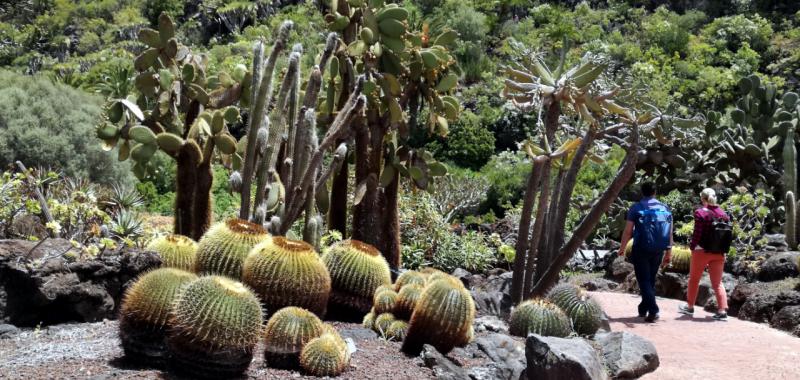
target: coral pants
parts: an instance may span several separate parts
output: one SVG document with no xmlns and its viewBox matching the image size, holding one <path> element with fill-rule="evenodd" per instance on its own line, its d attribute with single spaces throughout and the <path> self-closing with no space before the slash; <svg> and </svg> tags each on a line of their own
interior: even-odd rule
<svg viewBox="0 0 800 380">
<path fill-rule="evenodd" d="M 716 297 L 717 304 L 720 311 L 728 309 L 726 290 L 721 282 L 725 260 L 725 256 L 721 254 L 707 253 L 701 250 L 694 250 L 691 255 L 690 272 L 687 293 L 687 302 L 689 306 L 694 305 L 696 300 L 699 286 L 699 282 L 706 267 L 708 267 L 711 285 Z"/>
</svg>

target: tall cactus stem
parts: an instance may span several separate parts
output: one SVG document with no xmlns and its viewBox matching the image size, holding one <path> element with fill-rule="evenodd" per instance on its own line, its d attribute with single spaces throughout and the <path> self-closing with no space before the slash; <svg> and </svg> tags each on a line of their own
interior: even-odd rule
<svg viewBox="0 0 800 380">
<path fill-rule="evenodd" d="M 797 177 L 798 173 L 797 168 L 797 153 L 794 136 L 795 134 L 794 128 L 788 128 L 786 133 L 783 151 L 783 155 L 784 173 L 783 177 L 784 181 L 785 191 L 791 192 L 796 196 L 798 193 L 798 184 Z"/>
<path fill-rule="evenodd" d="M 785 237 L 790 249 L 794 250 L 798 247 L 797 232 L 797 204 L 795 200 L 795 196 L 793 192 L 787 190 L 785 197 L 785 223 L 784 227 Z"/>
</svg>

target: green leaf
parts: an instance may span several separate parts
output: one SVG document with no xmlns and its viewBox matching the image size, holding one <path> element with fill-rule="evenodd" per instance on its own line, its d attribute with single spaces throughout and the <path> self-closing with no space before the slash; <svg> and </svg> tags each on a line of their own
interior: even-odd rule
<svg viewBox="0 0 800 380">
<path fill-rule="evenodd" d="M 440 80 L 440 81 L 435 88 L 436 91 L 441 92 L 446 92 L 452 89 L 457 85 L 458 81 L 458 76 L 454 74 L 449 74 Z"/>
<path fill-rule="evenodd" d="M 446 165 L 442 163 L 437 161 L 438 162 L 433 162 L 428 165 L 429 170 L 429 174 L 432 176 L 445 176 L 447 173 L 447 167 Z"/>
<path fill-rule="evenodd" d="M 152 144 L 156 140 L 156 136 L 150 128 L 140 125 L 138 125 L 131 128 L 128 133 L 130 138 L 142 144 Z"/>
</svg>

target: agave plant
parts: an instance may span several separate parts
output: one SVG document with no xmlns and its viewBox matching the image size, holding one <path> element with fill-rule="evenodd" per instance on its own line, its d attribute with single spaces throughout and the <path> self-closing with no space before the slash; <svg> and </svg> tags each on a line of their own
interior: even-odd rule
<svg viewBox="0 0 800 380">
<path fill-rule="evenodd" d="M 135 188 L 128 186 L 118 184 L 114 184 L 112 187 L 112 193 L 109 200 L 109 203 L 118 210 L 128 210 L 140 207 L 144 204 L 144 199 Z"/>
<path fill-rule="evenodd" d="M 122 239 L 134 239 L 141 236 L 144 232 L 143 220 L 137 212 L 123 209 L 114 216 L 111 225 L 111 230 L 112 234 Z"/>
</svg>

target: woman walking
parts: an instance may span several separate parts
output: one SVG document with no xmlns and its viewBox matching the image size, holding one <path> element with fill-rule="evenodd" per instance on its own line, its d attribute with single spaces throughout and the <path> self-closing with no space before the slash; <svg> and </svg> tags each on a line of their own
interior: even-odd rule
<svg viewBox="0 0 800 380">
<path fill-rule="evenodd" d="M 717 320 L 726 320 L 728 307 L 726 292 L 721 280 L 725 261 L 725 248 L 720 248 L 715 239 L 719 238 L 715 230 L 721 220 L 724 225 L 730 226 L 730 218 L 717 204 L 717 198 L 714 189 L 706 188 L 700 194 L 702 206 L 694 212 L 695 225 L 690 245 L 692 252 L 690 266 L 690 272 L 687 293 L 687 304 L 679 306 L 679 313 L 692 316 L 694 312 L 694 305 L 697 297 L 700 279 L 706 267 L 708 268 L 711 285 L 716 297 L 718 311 L 711 317 Z M 726 244 L 730 246 L 730 240 Z"/>
</svg>

